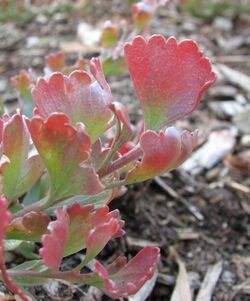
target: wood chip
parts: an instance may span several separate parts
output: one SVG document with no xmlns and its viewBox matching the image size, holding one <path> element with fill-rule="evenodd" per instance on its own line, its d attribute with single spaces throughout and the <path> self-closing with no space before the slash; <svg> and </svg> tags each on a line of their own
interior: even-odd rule
<svg viewBox="0 0 250 301">
<path fill-rule="evenodd" d="M 218 67 L 221 72 L 225 77 L 228 82 L 237 86 L 244 90 L 245 92 L 250 93 L 250 77 L 245 74 L 241 72 L 231 68 L 225 65 L 221 64 L 219 64 Z"/>
<path fill-rule="evenodd" d="M 204 281 L 203 281 L 197 297 L 196 300 L 197 301 L 210 301 L 212 297 L 213 293 L 214 290 L 221 274 L 223 269 L 223 265 L 222 261 L 218 262 L 216 264 L 209 268 L 205 276 Z"/>
<path fill-rule="evenodd" d="M 235 143 L 235 133 L 231 130 L 219 130 L 217 131 L 213 131 L 209 136 L 208 141 L 193 154 L 181 167 L 185 171 L 195 175 L 200 173 L 204 169 L 210 169 L 216 165 L 220 161 L 233 150 Z"/>
<path fill-rule="evenodd" d="M 147 246 L 159 246 L 159 243 L 138 238 L 134 238 L 129 236 L 126 236 L 126 240 L 129 248 L 131 250 L 137 251 Z"/>
<path fill-rule="evenodd" d="M 185 265 L 180 259 L 177 253 L 173 250 L 171 252 L 174 256 L 177 262 L 179 269 L 178 275 L 176 280 L 176 284 L 173 293 L 172 293 L 170 301 L 192 301 L 192 294 L 189 282 L 188 276 Z"/>
</svg>

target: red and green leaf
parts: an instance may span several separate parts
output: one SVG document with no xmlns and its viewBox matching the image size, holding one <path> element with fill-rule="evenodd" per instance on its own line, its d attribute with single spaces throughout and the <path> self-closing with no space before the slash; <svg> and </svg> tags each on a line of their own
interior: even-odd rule
<svg viewBox="0 0 250 301">
<path fill-rule="evenodd" d="M 65 56 L 63 52 L 59 52 L 55 53 L 52 53 L 46 56 L 45 59 L 46 68 L 48 68 L 51 72 L 55 72 L 58 71 L 58 72 L 62 71 L 65 66 Z"/>
<path fill-rule="evenodd" d="M 78 251 L 82 249 L 87 248 L 87 257 L 85 260 L 86 262 L 92 259 L 104 248 L 108 241 L 114 237 L 120 236 L 124 234 L 124 232 L 121 228 L 124 223 L 118 219 L 119 217 L 117 211 L 110 212 L 107 206 L 95 209 L 93 205 L 81 206 L 77 203 L 76 203 L 67 210 L 70 219 L 69 230 L 69 239 L 66 246 L 64 256 L 69 255 Z M 105 229 L 107 231 L 105 233 L 101 230 Z M 102 233 L 104 235 L 101 237 Z"/>
<path fill-rule="evenodd" d="M 160 131 L 159 133 L 149 130 L 143 133 L 140 139 L 140 146 L 143 152 L 143 156 L 142 160 L 128 175 L 126 180 L 126 184 L 128 184 L 140 182 L 169 171 L 176 168 L 185 160 L 186 160 L 191 153 L 195 145 L 197 132 L 192 132 L 184 131 L 181 135 L 174 127 L 170 127 L 164 131 Z"/>
<path fill-rule="evenodd" d="M 17 113 L 7 121 L 4 126 L 3 137 L 3 153 L 7 158 L 8 160 L 2 164 L 1 168 L 3 172 L 3 191 L 9 202 L 11 202 L 21 196 L 31 188 L 42 174 L 44 166 L 39 154 L 29 155 L 30 137 L 26 124 L 23 117 L 20 113 Z"/>
<path fill-rule="evenodd" d="M 124 234 L 122 227 L 124 222 L 118 219 L 119 215 L 118 211 L 109 212 L 107 205 L 101 208 L 95 209 L 93 205 L 80 206 L 79 203 L 76 203 L 69 208 L 56 209 L 57 220 L 49 223 L 48 230 L 51 232 L 42 236 L 43 247 L 40 251 L 40 254 L 45 264 L 52 270 L 58 270 L 63 257 L 67 256 L 86 248 L 87 250 L 84 262 L 86 263 L 93 259 L 105 246 L 111 238 L 119 237 Z"/>
<path fill-rule="evenodd" d="M 31 87 L 35 82 L 35 78 L 31 71 L 21 70 L 19 74 L 11 78 L 11 81 L 16 90 L 18 91 L 20 100 L 21 101 L 24 112 L 28 117 L 31 117 L 33 113 L 34 105 L 32 98 L 31 91 Z"/>
<path fill-rule="evenodd" d="M 70 124 L 74 126 L 77 122 L 81 122 L 86 126 L 86 131 L 91 138 L 91 142 L 95 142 L 101 135 L 105 131 L 109 128 L 112 117 L 112 113 L 109 107 L 111 96 L 110 89 L 105 79 L 99 60 L 97 59 L 91 61 L 91 71 L 96 80 L 94 82 L 86 71 L 74 71 L 68 77 L 60 73 L 53 73 L 48 79 L 41 78 L 38 82 L 32 93 L 34 101 L 36 105 L 36 113 L 38 114 L 44 119 L 48 118 L 49 115 L 55 112 L 66 113 L 70 120 Z"/>
<path fill-rule="evenodd" d="M 198 48 L 195 42 L 191 40 L 185 40 L 179 43 L 172 37 L 167 40 L 162 36 L 158 35 L 154 35 L 147 41 L 143 38 L 139 36 L 134 38 L 131 44 L 125 44 L 125 54 L 131 78 L 144 113 L 145 128 L 158 131 L 171 124 L 175 121 L 191 113 L 198 105 L 202 95 L 214 82 L 216 78 L 215 73 L 211 71 L 211 65 L 209 61 Z"/>
<path fill-rule="evenodd" d="M 60 199 L 75 195 L 89 195 L 98 193 L 103 190 L 103 186 L 95 172 L 90 161 L 89 154 L 91 142 L 89 137 L 84 130 L 82 124 L 78 124 L 76 129 L 69 124 L 69 119 L 65 114 L 59 113 L 55 113 L 50 115 L 46 121 L 43 121 L 41 117 L 35 116 L 32 120 L 26 120 L 34 143 L 48 170 L 50 178 L 50 189 L 49 202 L 52 203 Z"/>
</svg>

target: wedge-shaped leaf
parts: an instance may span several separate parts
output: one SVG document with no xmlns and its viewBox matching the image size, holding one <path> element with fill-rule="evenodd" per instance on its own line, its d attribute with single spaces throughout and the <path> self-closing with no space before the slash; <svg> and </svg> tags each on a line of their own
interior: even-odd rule
<svg viewBox="0 0 250 301">
<path fill-rule="evenodd" d="M 28 240 L 33 241 L 40 241 L 41 237 L 41 235 L 46 233 L 47 232 L 47 228 L 50 221 L 50 217 L 47 215 L 43 213 L 37 212 L 30 212 L 19 218 L 15 218 L 10 225 L 7 232 L 7 238 L 10 239 Z"/>
<path fill-rule="evenodd" d="M 4 240 L 7 229 L 10 223 L 12 218 L 7 206 L 7 201 L 4 197 L 0 197 L 0 262 L 1 278 L 12 292 L 20 296 L 22 300 L 26 301 L 30 301 L 30 300 L 16 285 L 13 281 L 9 274 L 8 274 L 4 260 Z"/>
<path fill-rule="evenodd" d="M 195 145 L 197 133 L 193 132 L 184 131 L 183 133 L 179 133 L 174 127 L 170 127 L 164 131 L 160 131 L 159 133 L 149 130 L 143 133 L 140 140 L 140 146 L 144 154 L 142 160 L 128 175 L 126 182 L 128 184 L 144 181 L 157 175 L 159 175 L 176 168 L 190 155 Z"/>
<path fill-rule="evenodd" d="M 200 101 L 202 95 L 214 82 L 216 78 L 215 73 L 211 71 L 211 65 L 209 61 L 198 48 L 195 42 L 191 40 L 185 40 L 179 43 L 172 37 L 167 40 L 162 36 L 158 35 L 154 35 L 147 42 L 141 37 L 135 37 L 131 44 L 125 44 L 125 55 L 132 80 L 143 110 L 146 129 L 159 130 L 170 125 L 175 121 L 189 114 L 196 108 Z"/>
<path fill-rule="evenodd" d="M 39 155 L 36 154 L 29 156 L 30 138 L 28 130 L 25 122 L 22 115 L 19 113 L 17 113 L 6 122 L 4 126 L 3 139 L 3 153 L 8 159 L 1 167 L 3 171 L 3 191 L 9 202 L 11 202 L 15 199 L 21 196 L 31 188 L 41 175 L 43 171 L 44 167 L 43 163 Z"/>
<path fill-rule="evenodd" d="M 127 263 L 125 257 L 120 257 L 112 264 L 106 268 L 98 261 L 95 262 L 94 267 L 95 271 L 99 273 L 99 277 L 104 280 L 97 286 L 102 290 L 109 296 L 114 299 L 123 298 L 135 294 L 143 285 L 146 281 L 152 277 L 158 261 L 159 257 L 159 248 L 155 247 L 145 247 L 133 258 Z"/>
<path fill-rule="evenodd" d="M 31 91 L 31 87 L 35 82 L 35 77 L 32 73 L 31 71 L 21 70 L 19 74 L 11 78 L 11 81 L 13 85 L 18 92 L 19 94 L 19 98 L 21 102 L 22 107 L 26 116 L 31 117 L 33 114 L 34 104 L 32 98 Z"/>
<path fill-rule="evenodd" d="M 36 112 L 45 120 L 51 113 L 58 112 L 64 113 L 69 116 L 70 122 L 74 127 L 77 122 L 83 122 L 90 137 L 92 142 L 96 141 L 105 130 L 110 127 L 110 123 L 112 115 L 109 105 L 111 101 L 111 96 L 110 89 L 105 79 L 100 63 L 98 59 L 91 60 L 91 71 L 96 80 L 93 81 L 88 73 L 84 71 L 74 71 L 67 77 L 60 73 L 53 73 L 48 80 L 41 78 L 38 82 L 32 93 L 36 108 Z"/>
<path fill-rule="evenodd" d="M 49 202 L 53 203 L 56 200 L 74 195 L 89 195 L 98 193 L 102 191 L 103 187 L 91 164 L 89 157 L 89 152 L 91 143 L 89 137 L 84 130 L 82 124 L 78 124 L 76 129 L 69 124 L 69 119 L 65 114 L 59 113 L 55 113 L 50 115 L 46 121 L 43 121 L 41 117 L 35 116 L 32 120 L 26 120 L 34 143 L 48 170 L 50 178 L 50 191 Z"/>
<path fill-rule="evenodd" d="M 69 228 L 69 218 L 67 213 L 65 209 L 58 208 L 56 211 L 56 217 L 57 217 L 56 221 L 50 222 L 48 228 L 50 232 L 49 234 L 43 234 L 42 239 L 43 247 L 39 251 L 45 265 L 49 268 L 53 270 L 58 270 L 64 253 L 64 249 L 68 238 Z"/>
<path fill-rule="evenodd" d="M 74 253 L 85 248 L 87 248 L 85 263 L 91 260 L 103 249 L 110 239 L 121 236 L 125 232 L 120 228 L 123 226 L 124 222 L 118 219 L 120 214 L 117 210 L 110 212 L 107 206 L 101 208 L 95 209 L 93 205 L 80 206 L 79 203 L 76 203 L 69 208 L 56 209 L 57 220 L 50 223 L 48 227 L 50 233 L 42 236 L 43 247 L 40 251 L 40 254 L 45 264 L 52 270 L 58 270 L 63 257 Z"/>
</svg>

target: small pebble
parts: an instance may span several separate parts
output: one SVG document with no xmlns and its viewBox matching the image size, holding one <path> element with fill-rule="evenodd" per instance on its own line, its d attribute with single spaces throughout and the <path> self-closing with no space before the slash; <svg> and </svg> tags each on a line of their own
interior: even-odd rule
<svg viewBox="0 0 250 301">
<path fill-rule="evenodd" d="M 222 17 L 216 17 L 213 22 L 213 26 L 217 29 L 223 31 L 231 31 L 233 27 L 232 21 L 230 19 Z"/>
</svg>

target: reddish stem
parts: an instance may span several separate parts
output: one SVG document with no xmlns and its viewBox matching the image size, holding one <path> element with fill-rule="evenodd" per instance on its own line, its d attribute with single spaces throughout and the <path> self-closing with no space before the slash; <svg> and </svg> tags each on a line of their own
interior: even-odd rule
<svg viewBox="0 0 250 301">
<path fill-rule="evenodd" d="M 31 301 L 31 298 L 25 295 L 23 291 L 18 288 L 9 275 L 7 271 L 5 263 L 2 261 L 0 264 L 1 275 L 3 280 L 6 285 L 10 290 L 13 293 L 17 295 L 24 301 Z"/>
<path fill-rule="evenodd" d="M 135 160 L 140 157 L 143 153 L 143 152 L 139 145 L 136 145 L 133 149 L 126 153 L 124 155 L 113 162 L 112 162 L 110 166 L 105 169 L 101 169 L 98 173 L 100 177 L 106 176 L 107 175 L 123 167 L 129 163 Z"/>
</svg>

